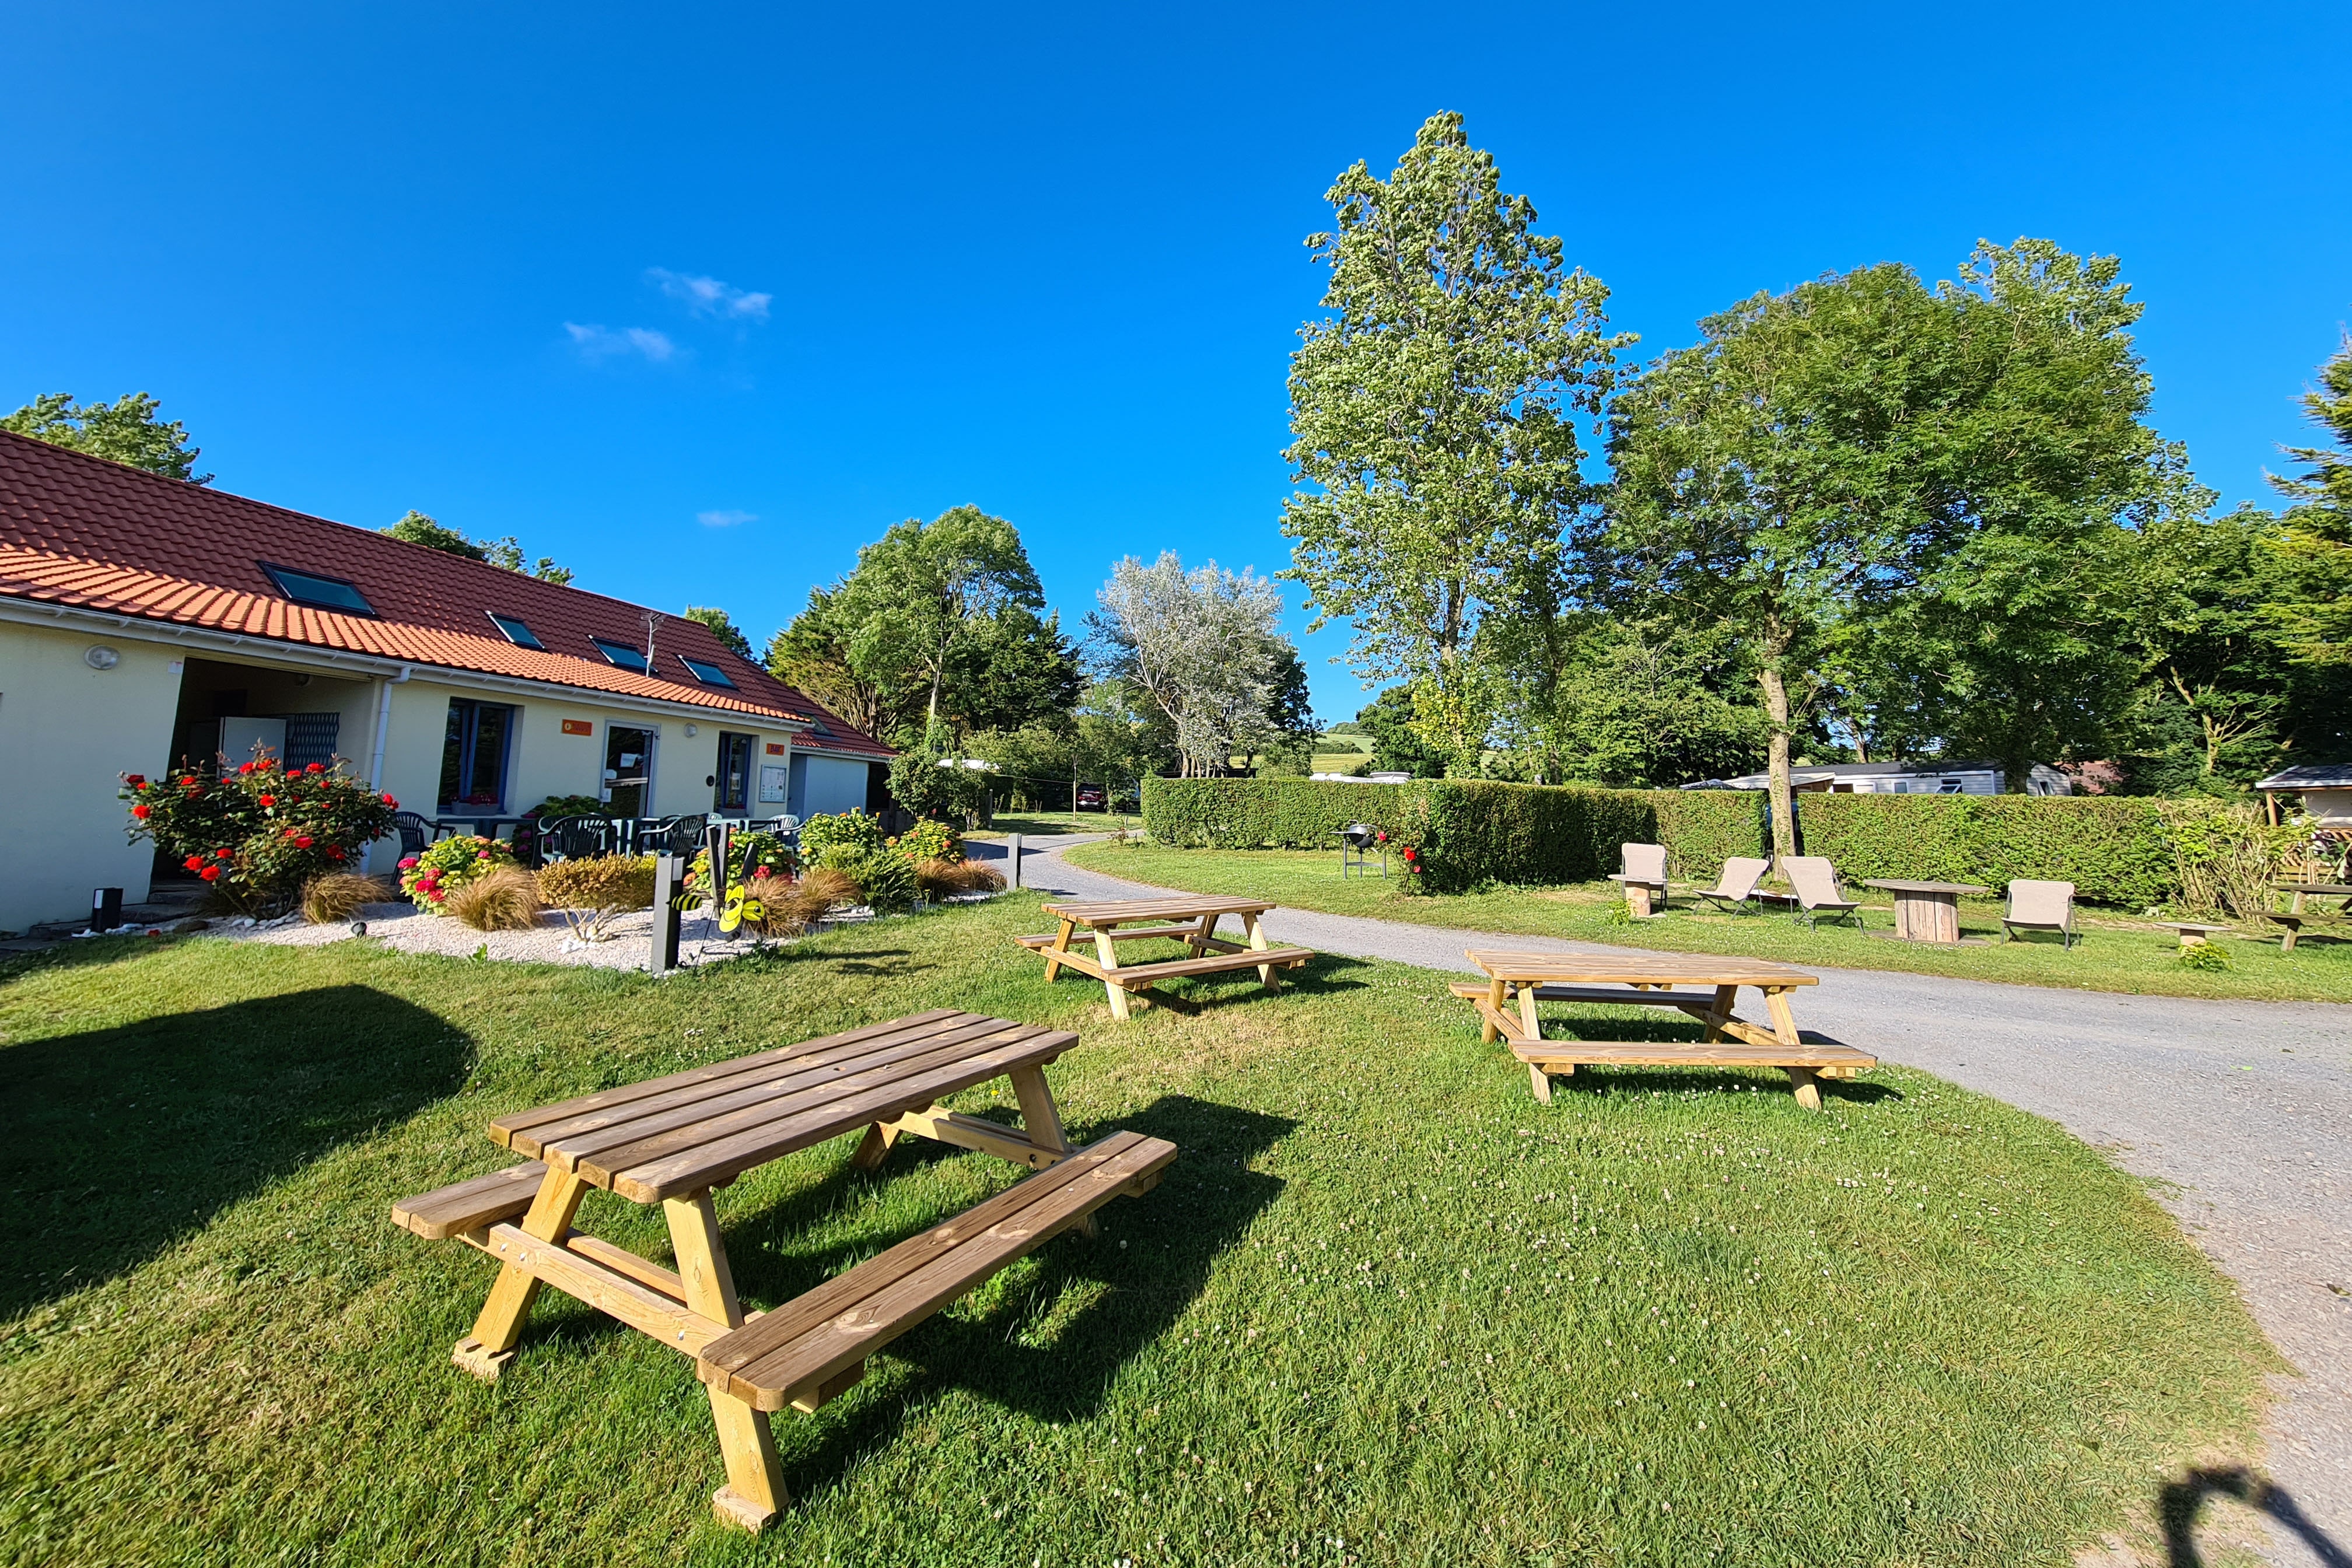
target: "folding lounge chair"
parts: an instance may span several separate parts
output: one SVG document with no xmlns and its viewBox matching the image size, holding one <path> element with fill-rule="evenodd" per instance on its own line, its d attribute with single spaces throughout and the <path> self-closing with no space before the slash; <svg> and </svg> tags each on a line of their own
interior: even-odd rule
<svg viewBox="0 0 2352 1568">
<path fill-rule="evenodd" d="M 1759 912 L 1758 884 L 1769 868 L 1769 859 L 1752 858 L 1730 858 L 1726 860 L 1715 889 L 1692 889 L 1695 896 L 1707 900 L 1716 907 L 1737 912 Z"/>
<path fill-rule="evenodd" d="M 2076 936 L 2073 923 L 2074 885 L 2065 881 L 2014 879 L 2008 886 L 2009 907 L 2003 921 L 2005 940 L 2014 940 L 2018 930 L 2053 931 L 2062 936 L 2062 948 L 2069 948 Z"/>
<path fill-rule="evenodd" d="M 1621 845 L 1623 870 L 1608 878 L 1622 887 L 1632 913 L 1638 918 L 1651 915 L 1653 894 L 1662 906 L 1667 899 L 1667 853 L 1662 845 L 1628 844 Z"/>
<path fill-rule="evenodd" d="M 1860 930 L 1859 902 L 1846 900 L 1831 860 L 1821 857 L 1790 857 L 1780 863 L 1794 892 L 1786 899 L 1795 906 L 1791 913 L 1811 928 L 1822 918 L 1847 918 Z"/>
</svg>

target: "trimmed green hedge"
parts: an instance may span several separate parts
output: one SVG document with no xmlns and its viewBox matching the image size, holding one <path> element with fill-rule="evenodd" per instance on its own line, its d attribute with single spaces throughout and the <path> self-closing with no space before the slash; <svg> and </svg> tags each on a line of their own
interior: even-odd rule
<svg viewBox="0 0 2352 1568">
<path fill-rule="evenodd" d="M 1622 842 L 1665 844 L 1677 879 L 1710 879 L 1727 857 L 1766 853 L 1764 798 L 1759 792 L 1628 791 L 1448 779 L 1379 784 L 1292 779 L 1153 779 L 1143 781 L 1145 828 L 1160 843 L 1201 848 L 1331 847 L 1331 831 L 1357 820 L 1373 823 L 1419 850 L 1423 886 L 1434 892 L 1455 892 L 1488 881 L 1542 885 L 1594 880 L 1618 869 Z M 1798 826 L 1806 853 L 1830 858 L 1848 882 L 1895 877 L 1979 883 L 1996 889 L 2019 877 L 2070 880 L 2084 900 L 2134 908 L 2177 900 L 2181 873 L 2167 815 L 2180 805 L 2149 798 L 1803 795 L 1798 796 Z"/>
<path fill-rule="evenodd" d="M 1797 798 L 1797 818 L 1804 852 L 1831 858 L 1845 881 L 1894 878 L 1977 883 L 1999 890 L 2014 877 L 2071 881 L 2084 900 L 2140 909 L 2175 899 L 2180 869 L 2164 809 L 2175 804 L 2147 797 L 2039 797 L 2025 795 L 1801 795 Z"/>
</svg>

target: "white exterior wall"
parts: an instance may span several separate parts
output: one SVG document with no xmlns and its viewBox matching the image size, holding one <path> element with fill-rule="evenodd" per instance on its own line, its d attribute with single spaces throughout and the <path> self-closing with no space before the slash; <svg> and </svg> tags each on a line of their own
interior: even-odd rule
<svg viewBox="0 0 2352 1568">
<path fill-rule="evenodd" d="M 129 903 L 148 896 L 153 845 L 126 840 L 127 804 L 116 797 L 124 773 L 163 773 L 181 681 L 179 647 L 108 632 L 33 626 L 0 621 L 0 754 L 13 763 L 13 777 L 6 811 L 0 811 L 0 930 L 22 932 L 38 921 L 87 916 L 94 887 L 121 886 Z M 97 645 L 116 649 L 120 663 L 104 671 L 91 668 L 83 656 Z"/>
</svg>

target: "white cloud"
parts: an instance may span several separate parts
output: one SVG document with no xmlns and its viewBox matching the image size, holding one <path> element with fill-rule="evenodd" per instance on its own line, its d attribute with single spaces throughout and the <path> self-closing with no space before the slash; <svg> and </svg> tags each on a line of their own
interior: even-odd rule
<svg viewBox="0 0 2352 1568">
<path fill-rule="evenodd" d="M 756 521 L 757 514 L 737 510 L 703 510 L 697 514 L 698 521 L 705 526 L 714 528 L 728 528 Z"/>
<path fill-rule="evenodd" d="M 634 327 L 614 331 L 598 324 L 586 325 L 567 321 L 563 324 L 576 350 L 587 360 L 593 363 L 618 356 L 641 355 L 652 363 L 670 361 L 679 353 L 676 344 L 663 331 Z"/>
<path fill-rule="evenodd" d="M 711 277 L 678 274 L 663 268 L 652 268 L 647 274 L 667 296 L 684 302 L 694 315 L 766 321 L 769 318 L 772 297 L 770 293 L 745 291 Z"/>
</svg>

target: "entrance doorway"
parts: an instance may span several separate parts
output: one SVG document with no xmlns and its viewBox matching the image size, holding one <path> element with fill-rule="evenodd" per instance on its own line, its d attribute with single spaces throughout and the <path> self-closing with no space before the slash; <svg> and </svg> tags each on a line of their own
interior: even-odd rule
<svg viewBox="0 0 2352 1568">
<path fill-rule="evenodd" d="M 633 818 L 646 816 L 650 801 L 651 760 L 654 734 L 646 730 L 608 724 L 603 795 L 615 817 Z"/>
</svg>

